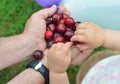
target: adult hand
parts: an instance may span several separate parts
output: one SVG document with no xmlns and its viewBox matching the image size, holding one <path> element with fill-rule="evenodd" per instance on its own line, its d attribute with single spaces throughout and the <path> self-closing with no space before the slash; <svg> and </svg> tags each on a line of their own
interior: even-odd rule
<svg viewBox="0 0 120 84">
<path fill-rule="evenodd" d="M 85 59 L 87 59 L 88 56 L 92 53 L 93 49 L 89 49 L 82 51 L 80 51 L 77 47 L 73 46 L 72 49 L 72 54 L 70 66 L 80 65 Z M 80 45 L 80 44 L 79 43 L 79 45 Z M 80 47 L 79 46 L 79 48 L 80 48 Z"/>
<path fill-rule="evenodd" d="M 53 15 L 56 11 L 57 8 L 54 4 L 52 7 L 41 10 L 33 14 L 27 22 L 25 28 L 24 33 L 23 34 L 30 38 L 36 43 L 37 43 L 38 47 L 38 49 L 43 51 L 44 50 L 46 49 L 46 42 L 44 38 L 44 34 L 46 30 L 46 23 L 45 19 Z M 64 13 L 69 14 L 69 13 L 66 9 L 65 7 L 61 6 L 59 8 L 59 13 Z"/>
</svg>

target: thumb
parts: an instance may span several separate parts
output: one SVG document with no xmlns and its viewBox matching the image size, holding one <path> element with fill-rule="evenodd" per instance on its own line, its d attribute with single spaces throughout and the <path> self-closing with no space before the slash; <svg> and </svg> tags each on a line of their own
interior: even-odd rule
<svg viewBox="0 0 120 84">
<path fill-rule="evenodd" d="M 56 11 L 57 7 L 58 6 L 54 5 L 52 7 L 41 10 L 35 13 L 37 13 L 37 14 L 42 16 L 44 19 L 48 18 L 48 17 L 53 15 Z"/>
</svg>

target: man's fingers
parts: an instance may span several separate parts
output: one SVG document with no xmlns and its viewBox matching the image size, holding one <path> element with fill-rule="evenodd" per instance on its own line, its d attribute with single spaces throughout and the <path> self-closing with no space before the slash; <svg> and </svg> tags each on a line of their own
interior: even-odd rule
<svg viewBox="0 0 120 84">
<path fill-rule="evenodd" d="M 70 16 L 70 12 L 71 11 L 67 10 L 63 13 L 65 14 L 69 16 Z"/>
<path fill-rule="evenodd" d="M 52 7 L 41 10 L 35 13 L 42 16 L 42 18 L 46 19 L 47 18 L 50 16 L 52 16 L 56 11 L 57 7 L 58 6 L 54 5 Z"/>
<path fill-rule="evenodd" d="M 55 6 L 54 4 L 52 7 L 41 10 L 35 13 L 35 16 L 37 13 L 37 17 L 39 15 L 40 16 L 44 19 L 45 19 L 51 16 L 56 12 L 57 8 L 56 4 Z M 70 12 L 63 6 L 58 6 L 58 13 L 63 14 L 63 13 L 67 15 L 70 15 Z"/>
<path fill-rule="evenodd" d="M 67 9 L 63 6 L 58 6 L 58 13 L 63 14 Z"/>
</svg>

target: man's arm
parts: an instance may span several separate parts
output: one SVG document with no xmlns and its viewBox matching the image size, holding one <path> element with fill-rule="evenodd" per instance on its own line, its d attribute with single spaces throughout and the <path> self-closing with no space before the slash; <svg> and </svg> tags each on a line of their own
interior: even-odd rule
<svg viewBox="0 0 120 84">
<path fill-rule="evenodd" d="M 42 77 L 41 73 L 31 68 L 28 68 L 19 74 L 14 78 L 10 81 L 9 80 L 8 84 L 45 84 L 45 80 L 43 76 Z M 47 52 L 48 51 L 44 52 L 44 57 L 41 61 L 47 68 Z"/>
<path fill-rule="evenodd" d="M 34 40 L 29 37 L 28 37 L 25 35 L 21 34 L 19 35 L 8 37 L 4 37 L 0 38 L 0 69 L 2 69 L 11 65 L 27 59 L 31 57 L 28 55 L 31 55 L 37 48 L 37 42 L 36 44 Z"/>
<path fill-rule="evenodd" d="M 39 50 L 40 50 L 44 51 L 46 47 L 46 42 L 44 38 L 44 34 L 46 30 L 46 23 L 45 19 L 50 16 L 54 14 L 56 10 L 56 6 L 55 5 L 50 8 L 47 8 L 39 11 L 33 14 L 27 22 L 23 34 L 18 35 L 9 37 L 4 37 L 0 38 L 0 69 L 2 69 L 11 65 L 27 59 L 31 57 L 28 55 L 31 55 L 34 51 L 38 49 Z M 61 8 L 63 8 L 62 6 L 60 9 L 62 12 L 64 9 L 61 10 Z"/>
<path fill-rule="evenodd" d="M 44 84 L 45 81 L 42 75 L 38 72 L 32 69 L 27 69 L 22 72 L 17 76 L 9 82 L 7 83 L 10 84 Z"/>
</svg>

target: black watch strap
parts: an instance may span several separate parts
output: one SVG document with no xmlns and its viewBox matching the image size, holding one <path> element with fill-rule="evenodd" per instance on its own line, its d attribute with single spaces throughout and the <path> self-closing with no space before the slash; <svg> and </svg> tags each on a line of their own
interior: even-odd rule
<svg viewBox="0 0 120 84">
<path fill-rule="evenodd" d="M 27 68 L 32 68 L 41 73 L 41 74 L 45 79 L 45 84 L 49 84 L 49 71 L 47 67 L 42 64 L 42 63 L 37 60 L 34 60 L 30 62 L 27 66 Z"/>
</svg>

